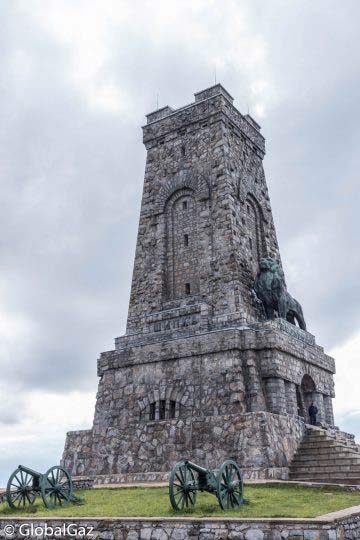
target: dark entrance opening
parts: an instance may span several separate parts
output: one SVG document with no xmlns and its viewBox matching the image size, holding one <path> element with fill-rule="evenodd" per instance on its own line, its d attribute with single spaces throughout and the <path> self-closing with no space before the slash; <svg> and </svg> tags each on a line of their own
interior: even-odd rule
<svg viewBox="0 0 360 540">
<path fill-rule="evenodd" d="M 302 380 L 301 385 L 301 394 L 302 400 L 304 404 L 303 408 L 305 409 L 303 415 L 307 422 L 309 422 L 309 418 L 308 411 L 310 405 L 315 399 L 316 386 L 312 378 L 307 374 L 305 374 Z"/>
</svg>

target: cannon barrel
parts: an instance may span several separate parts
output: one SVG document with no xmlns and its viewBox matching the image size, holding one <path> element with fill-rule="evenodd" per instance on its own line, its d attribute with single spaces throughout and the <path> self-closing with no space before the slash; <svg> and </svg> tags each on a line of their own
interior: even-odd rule
<svg viewBox="0 0 360 540">
<path fill-rule="evenodd" d="M 19 465 L 18 470 L 19 468 L 19 470 L 31 475 L 31 476 L 39 478 L 41 475 L 42 477 L 41 473 L 40 473 L 25 466 Z"/>
<path fill-rule="evenodd" d="M 205 476 L 208 472 L 208 469 L 202 467 L 187 460 L 185 460 L 185 464 L 190 468 L 193 470 L 194 470 L 200 474 L 204 474 Z"/>
</svg>

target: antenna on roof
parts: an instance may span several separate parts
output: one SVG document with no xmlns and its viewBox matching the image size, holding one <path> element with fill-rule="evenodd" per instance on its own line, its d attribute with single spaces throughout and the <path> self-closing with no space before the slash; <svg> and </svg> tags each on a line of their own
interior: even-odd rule
<svg viewBox="0 0 360 540">
<path fill-rule="evenodd" d="M 157 93 L 157 103 L 156 108 L 158 111 L 159 107 L 159 93 Z"/>
<path fill-rule="evenodd" d="M 216 86 L 217 83 L 217 75 L 216 68 L 215 66 L 214 73 L 214 82 Z"/>
</svg>

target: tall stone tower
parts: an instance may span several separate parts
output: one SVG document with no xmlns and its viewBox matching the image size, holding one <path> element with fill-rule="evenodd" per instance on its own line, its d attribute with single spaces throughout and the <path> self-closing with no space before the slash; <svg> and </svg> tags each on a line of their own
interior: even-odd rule
<svg viewBox="0 0 360 540">
<path fill-rule="evenodd" d="M 248 115 L 243 115 L 234 107 L 232 96 L 219 84 L 196 94 L 194 103 L 175 110 L 167 106 L 149 114 L 143 132 L 147 155 L 143 193 L 126 334 L 115 340 L 115 350 L 101 354 L 98 364 L 99 385 L 93 429 L 68 433 L 63 461 L 74 474 L 87 474 L 116 481 L 132 478 L 154 478 L 165 474 L 179 458 L 188 457 L 213 468 L 229 456 L 240 462 L 247 475 L 255 477 L 286 477 L 289 464 L 303 434 L 308 405 L 312 401 L 317 403 L 321 424 L 333 427 L 332 409 L 334 361 L 317 345 L 311 334 L 280 318 L 267 321 L 252 288 L 263 257 L 281 262 L 262 162 L 265 152 L 265 143 L 258 124 Z"/>
<path fill-rule="evenodd" d="M 167 107 L 147 115 L 147 124 L 144 128 L 144 142 L 147 149 L 147 161 L 128 320 L 127 334 L 149 331 L 149 322 L 156 315 L 160 321 L 174 319 L 167 311 L 191 305 L 192 312 L 206 312 L 211 319 L 211 323 L 259 319 L 259 314 L 251 293 L 252 284 L 257 273 L 260 257 L 269 255 L 280 258 L 262 163 L 265 151 L 264 139 L 257 124 L 249 115 L 243 116 L 233 107 L 233 99 L 220 84 L 195 95 L 195 103 L 175 111 Z"/>
</svg>

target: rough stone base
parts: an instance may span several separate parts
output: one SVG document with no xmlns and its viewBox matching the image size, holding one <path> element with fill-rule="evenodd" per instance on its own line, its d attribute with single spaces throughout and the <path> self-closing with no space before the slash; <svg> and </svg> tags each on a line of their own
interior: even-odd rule
<svg viewBox="0 0 360 540">
<path fill-rule="evenodd" d="M 246 478 L 268 478 L 287 479 L 288 467 L 303 435 L 305 423 L 294 417 L 264 412 L 198 417 L 150 423 L 140 423 L 125 432 L 114 428 L 106 430 L 98 442 L 91 445 L 91 430 L 72 432 L 67 435 L 63 464 L 75 475 L 99 476 L 125 478 L 129 474 L 132 480 L 138 475 L 137 480 L 143 482 L 147 474 L 151 480 L 154 473 L 169 473 L 175 463 L 184 458 L 190 459 L 208 468 L 217 469 L 225 459 L 234 458 L 246 473 Z"/>
</svg>

